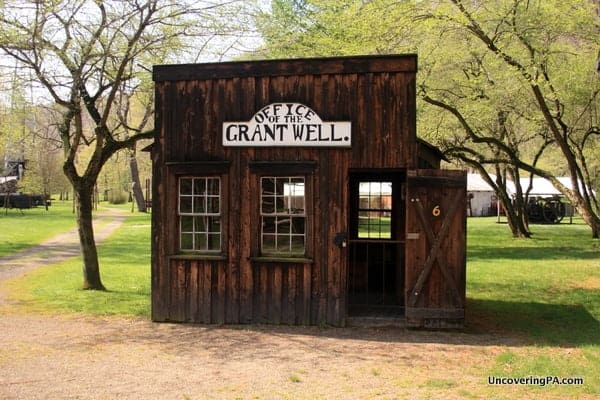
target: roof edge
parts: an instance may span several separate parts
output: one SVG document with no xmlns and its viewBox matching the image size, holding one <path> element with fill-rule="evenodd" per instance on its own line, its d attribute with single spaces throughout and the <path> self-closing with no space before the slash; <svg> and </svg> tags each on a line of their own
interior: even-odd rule
<svg viewBox="0 0 600 400">
<path fill-rule="evenodd" d="M 191 64 L 170 64 L 153 66 L 153 78 L 154 82 L 168 81 L 201 80 L 273 76 L 343 74 L 389 72 L 398 72 L 417 73 L 417 54 L 393 54 L 391 55 L 369 55 L 311 58 L 299 58 L 264 60 L 218 62 Z"/>
</svg>

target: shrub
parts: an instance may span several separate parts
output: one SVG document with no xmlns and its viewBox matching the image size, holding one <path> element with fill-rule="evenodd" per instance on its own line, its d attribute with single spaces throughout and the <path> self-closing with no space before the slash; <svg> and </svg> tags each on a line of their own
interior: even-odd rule
<svg viewBox="0 0 600 400">
<path fill-rule="evenodd" d="M 128 198 L 128 193 L 127 193 L 123 191 L 111 190 L 109 196 L 109 203 L 112 204 L 124 204 L 127 202 Z"/>
</svg>

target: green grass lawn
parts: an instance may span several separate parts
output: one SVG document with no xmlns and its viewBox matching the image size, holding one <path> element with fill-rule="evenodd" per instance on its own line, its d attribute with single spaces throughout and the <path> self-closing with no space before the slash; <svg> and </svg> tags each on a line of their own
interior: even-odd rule
<svg viewBox="0 0 600 400">
<path fill-rule="evenodd" d="M 77 258 L 34 271 L 23 278 L 9 282 L 9 288 L 14 297 L 24 303 L 29 309 L 44 312 L 78 312 L 101 315 L 124 315 L 149 317 L 150 291 L 150 214 L 135 213 L 130 215 L 119 229 L 104 242 L 98 245 L 98 250 L 102 281 L 108 290 L 104 292 L 80 290 L 82 286 L 81 260 Z"/>
<path fill-rule="evenodd" d="M 514 239 L 507 235 L 507 227 L 493 222 L 493 218 L 469 219 L 468 238 L 467 297 L 474 312 L 493 312 L 496 323 L 500 328 L 509 324 L 513 330 L 526 332 L 542 343 L 583 344 L 600 340 L 598 326 L 587 322 L 600 320 L 600 241 L 591 239 L 590 229 L 579 220 L 575 224 L 547 225 L 532 225 L 533 238 L 528 240 Z M 540 317 L 539 324 L 531 325 L 531 314 Z M 572 323 L 581 328 L 574 331 Z"/>
<path fill-rule="evenodd" d="M 72 202 L 68 201 L 54 201 L 47 212 L 43 206 L 24 210 L 0 208 L 0 256 L 9 254 L 37 244 L 58 234 L 69 230 L 75 228 L 76 224 L 75 217 L 72 206 Z"/>
<path fill-rule="evenodd" d="M 506 350 L 496 358 L 488 371 L 488 375 L 508 377 L 551 376 L 585 378 L 585 386 L 529 386 L 511 387 L 512 395 L 506 392 L 506 387 L 489 387 L 490 397 L 505 398 L 519 398 L 532 389 L 540 397 L 549 390 L 569 397 L 580 394 L 600 394 L 600 275 L 600 241 L 591 239 L 591 230 L 578 219 L 574 224 L 546 225 L 532 225 L 533 238 L 529 240 L 511 238 L 505 225 L 495 223 L 495 218 L 473 218 L 468 220 L 467 317 L 472 325 L 481 325 L 481 329 L 515 333 L 523 336 L 530 345 L 518 350 Z"/>
<path fill-rule="evenodd" d="M 584 377 L 586 385 L 541 387 L 523 386 L 502 387 L 489 385 L 480 388 L 486 397 L 499 399 L 540 398 L 549 393 L 556 397 L 576 397 L 600 394 L 600 241 L 591 239 L 591 230 L 578 219 L 574 224 L 546 225 L 532 225 L 533 239 L 512 239 L 506 225 L 496 223 L 494 218 L 470 218 L 468 222 L 467 309 L 467 333 L 474 335 L 489 333 L 520 338 L 520 345 L 507 347 L 480 369 L 481 382 L 485 382 L 488 376 L 515 377 L 541 376 Z M 150 245 L 149 241 L 150 215 L 134 213 L 130 216 L 122 227 L 99 247 L 102 278 L 108 292 L 81 291 L 81 263 L 77 259 L 40 269 L 22 278 L 11 281 L 8 286 L 13 298 L 23 303 L 27 309 L 43 312 L 75 312 L 103 315 L 141 316 L 149 319 L 150 301 Z"/>
</svg>

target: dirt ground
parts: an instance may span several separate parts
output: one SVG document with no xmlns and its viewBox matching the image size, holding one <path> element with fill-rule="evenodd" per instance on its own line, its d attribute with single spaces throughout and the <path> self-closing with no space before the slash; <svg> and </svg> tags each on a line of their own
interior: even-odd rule
<svg viewBox="0 0 600 400">
<path fill-rule="evenodd" d="M 71 317 L 15 314 L 5 308 L 0 315 L 0 399 L 208 399 L 212 398 L 241 399 L 301 399 L 438 398 L 435 393 L 444 393 L 444 398 L 476 398 L 480 388 L 486 386 L 485 377 L 481 377 L 479 368 L 487 365 L 502 351 L 500 338 L 489 335 L 456 333 L 414 332 L 398 327 L 371 327 L 335 328 L 258 326 L 244 327 L 212 327 L 176 324 L 157 324 L 143 319 Z"/>
<path fill-rule="evenodd" d="M 520 339 L 473 326 L 466 332 L 440 332 L 412 331 L 396 326 L 370 326 L 339 328 L 266 326 L 222 327 L 157 323 L 141 318 L 40 315 L 24 313 L 4 298 L 0 302 L 0 399 L 430 399 L 461 399 L 488 398 L 493 392 L 487 382 L 487 373 L 499 355 L 508 349 L 521 347 L 525 343 Z M 36 267 L 36 252 L 31 250 L 11 260 L 12 273 L 6 259 L 0 261 L 0 299 L 2 290 L 2 280 Z M 68 247 L 69 241 L 64 238 L 38 250 L 45 254 L 40 261 L 46 263 L 54 258 L 47 253 L 51 247 L 58 257 L 67 257 L 58 250 Z M 105 225 L 107 233 L 118 226 L 118 218 Z M 538 392 L 529 398 L 551 398 L 548 392 Z M 511 398 L 510 388 L 505 388 L 497 398 Z"/>
</svg>

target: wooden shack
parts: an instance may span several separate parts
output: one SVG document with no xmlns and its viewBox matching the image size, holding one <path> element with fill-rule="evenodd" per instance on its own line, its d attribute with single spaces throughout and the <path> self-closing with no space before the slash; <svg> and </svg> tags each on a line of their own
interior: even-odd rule
<svg viewBox="0 0 600 400">
<path fill-rule="evenodd" d="M 464 321 L 466 173 L 439 169 L 440 152 L 416 139 L 416 55 L 393 55 L 154 66 L 153 75 L 156 87 L 156 135 L 153 150 L 152 286 L 152 320 L 220 324 L 258 323 L 345 326 L 354 317 L 396 318 L 413 327 L 461 327 Z"/>
</svg>

